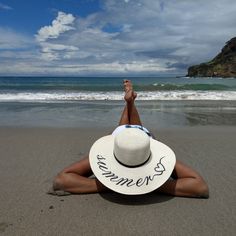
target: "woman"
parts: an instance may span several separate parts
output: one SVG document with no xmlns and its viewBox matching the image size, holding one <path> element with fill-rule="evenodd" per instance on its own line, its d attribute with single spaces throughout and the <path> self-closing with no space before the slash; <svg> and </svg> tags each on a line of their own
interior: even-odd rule
<svg viewBox="0 0 236 236">
<path fill-rule="evenodd" d="M 79 162 L 75 163 L 61 171 L 56 177 L 54 181 L 53 186 L 54 194 L 60 194 L 61 192 L 65 192 L 77 194 L 84 193 L 94 193 L 108 191 L 109 189 L 102 184 L 97 178 L 89 178 L 93 173 L 89 161 L 89 157 L 87 156 L 80 160 Z M 170 178 L 161 186 L 156 190 L 157 192 L 175 196 L 188 197 L 194 197 L 209 198 L 209 192 L 208 187 L 206 183 L 203 179 L 196 171 L 177 160 L 174 169 Z M 137 96 L 136 92 L 134 92 L 131 81 L 129 80 L 124 80 L 124 88 L 125 92 L 124 99 L 126 102 L 126 104 L 120 119 L 119 127 L 126 127 L 123 125 L 135 125 L 142 128 L 143 127 L 137 110 L 135 104 L 135 100 Z M 146 133 L 148 131 L 145 129 Z"/>
</svg>

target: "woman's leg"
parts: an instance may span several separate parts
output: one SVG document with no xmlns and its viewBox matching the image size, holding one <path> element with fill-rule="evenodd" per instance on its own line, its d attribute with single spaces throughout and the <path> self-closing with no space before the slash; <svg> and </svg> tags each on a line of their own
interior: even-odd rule
<svg viewBox="0 0 236 236">
<path fill-rule="evenodd" d="M 138 112 L 134 103 L 134 101 L 130 101 L 132 102 L 128 102 L 127 105 L 128 109 L 129 117 L 130 124 L 135 125 L 141 125 L 142 127 L 142 123 Z"/>
<path fill-rule="evenodd" d="M 129 117 L 127 104 L 126 104 L 123 111 L 119 122 L 119 126 L 123 125 L 130 124 L 129 121 Z"/>
<path fill-rule="evenodd" d="M 140 117 L 136 108 L 135 103 L 134 103 L 137 96 L 137 95 L 133 90 L 132 84 L 130 80 L 124 80 L 123 82 L 124 86 L 125 94 L 124 98 L 126 102 L 126 105 L 122 114 L 121 120 L 120 124 L 123 124 L 128 121 L 129 122 L 125 124 L 142 125 Z"/>
</svg>

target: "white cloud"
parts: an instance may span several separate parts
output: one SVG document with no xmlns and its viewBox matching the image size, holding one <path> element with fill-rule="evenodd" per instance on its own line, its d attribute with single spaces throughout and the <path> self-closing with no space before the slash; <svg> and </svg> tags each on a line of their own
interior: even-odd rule
<svg viewBox="0 0 236 236">
<path fill-rule="evenodd" d="M 157 63 L 148 63 L 150 62 L 143 63 L 135 62 L 123 64 L 118 61 L 109 63 L 87 64 L 72 64 L 68 65 L 64 64 L 53 68 L 50 65 L 46 64 L 41 65 L 40 70 L 36 63 L 20 61 L 16 64 L 10 65 L 5 65 L 4 71 L 9 75 L 14 75 L 16 71 L 23 75 L 27 74 L 28 75 L 39 75 L 37 74 L 46 75 L 95 75 L 93 74 L 102 75 L 115 75 L 118 73 L 121 75 L 127 75 L 127 73 L 138 74 L 144 71 L 147 73 L 154 74 L 162 72 L 171 72 L 171 69 L 164 69 L 162 65 L 158 65 Z M 2 67 L 0 69 L 0 74 L 3 73 Z"/>
<path fill-rule="evenodd" d="M 58 15 L 56 19 L 54 21 L 53 19 L 52 25 L 43 27 L 39 30 L 37 36 L 36 34 L 36 38 L 39 42 L 43 42 L 47 40 L 48 39 L 55 39 L 59 37 L 62 34 L 70 30 L 74 30 L 75 28 L 72 26 L 75 19 L 75 17 L 71 14 L 67 14 L 63 12 L 58 12 Z"/>
<path fill-rule="evenodd" d="M 59 44 L 47 43 L 43 42 L 44 43 L 41 43 L 42 50 L 41 48 L 42 55 L 41 53 L 42 59 L 52 61 L 50 60 L 68 59 L 72 57 L 74 53 L 74 52 L 78 51 L 78 48 L 74 46 Z"/>
<path fill-rule="evenodd" d="M 58 43 L 58 38 L 60 42 L 60 36 L 61 36 L 67 32 L 76 29 L 73 25 L 75 18 L 72 14 L 67 14 L 63 12 L 58 12 L 56 19 L 52 21 L 52 25 L 43 27 L 39 30 L 37 35 L 35 36 L 37 41 L 39 42 L 41 49 L 41 58 L 44 60 L 50 61 L 64 59 L 69 59 L 73 56 L 74 52 L 78 50 L 78 47 L 76 47 L 65 42 Z"/>
<path fill-rule="evenodd" d="M 33 44 L 34 38 L 25 35 L 21 33 L 16 32 L 11 29 L 7 28 L 0 27 L 0 48 L 1 50 L 12 49 L 20 49 L 27 48 Z"/>
</svg>

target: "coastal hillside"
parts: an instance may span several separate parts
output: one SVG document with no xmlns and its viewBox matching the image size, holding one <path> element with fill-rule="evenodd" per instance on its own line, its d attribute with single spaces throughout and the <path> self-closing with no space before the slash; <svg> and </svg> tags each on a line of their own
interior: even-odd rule
<svg viewBox="0 0 236 236">
<path fill-rule="evenodd" d="M 226 43 L 226 44 L 222 49 L 221 51 L 215 58 L 208 62 L 197 65 L 192 66 L 188 68 L 188 75 L 186 76 L 195 77 L 236 77 L 236 37 L 234 37 Z"/>
</svg>

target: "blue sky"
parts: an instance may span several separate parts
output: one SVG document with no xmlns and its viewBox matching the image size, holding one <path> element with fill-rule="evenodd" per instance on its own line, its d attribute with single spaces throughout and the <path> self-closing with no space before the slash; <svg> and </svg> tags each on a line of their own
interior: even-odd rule
<svg viewBox="0 0 236 236">
<path fill-rule="evenodd" d="M 188 66 L 208 60 L 215 56 L 229 39 L 236 36 L 236 4 L 235 0 L 205 0 L 106 0 L 27 0 L 0 0 L 0 75 L 76 75 L 80 76 L 113 75 L 148 75 L 171 74 L 186 74 Z"/>
</svg>

